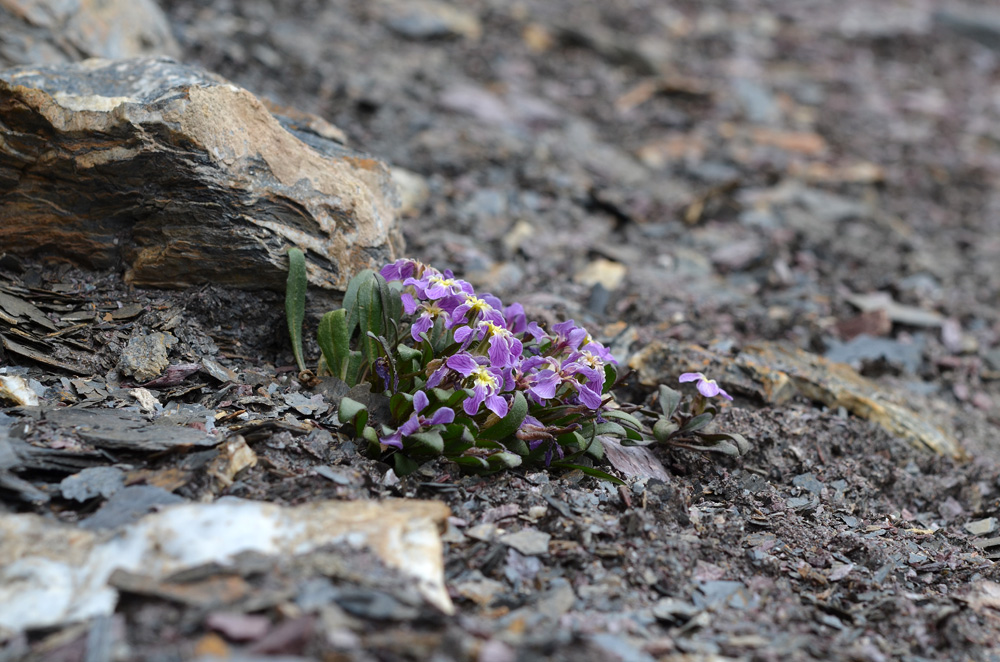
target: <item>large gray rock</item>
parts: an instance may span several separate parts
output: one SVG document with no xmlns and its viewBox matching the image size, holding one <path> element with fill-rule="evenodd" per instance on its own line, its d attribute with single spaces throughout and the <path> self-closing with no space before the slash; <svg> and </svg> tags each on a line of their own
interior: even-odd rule
<svg viewBox="0 0 1000 662">
<path fill-rule="evenodd" d="M 179 50 L 166 17 L 153 0 L 0 0 L 0 68 L 24 64 L 71 62 L 92 57 L 121 58 L 150 55 L 177 55 Z"/>
<path fill-rule="evenodd" d="M 311 283 L 327 289 L 343 289 L 353 273 L 394 259 L 402 245 L 394 211 L 395 195 L 386 165 L 331 140 L 337 131 L 316 118 L 310 123 L 272 115 L 254 95 L 216 76 L 165 58 L 141 58 L 121 61 L 91 60 L 74 64 L 16 68 L 0 72 L 0 251 L 62 258 L 98 269 L 125 264 L 127 280 L 140 286 L 183 287 L 208 281 L 248 289 L 283 288 L 287 263 L 284 252 L 294 244 L 306 252 Z"/>
</svg>

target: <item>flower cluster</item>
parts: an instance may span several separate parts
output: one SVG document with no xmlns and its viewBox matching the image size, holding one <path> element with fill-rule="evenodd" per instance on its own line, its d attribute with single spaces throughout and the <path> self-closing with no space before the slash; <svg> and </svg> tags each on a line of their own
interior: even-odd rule
<svg viewBox="0 0 1000 662">
<path fill-rule="evenodd" d="M 570 469 L 615 482 L 622 482 L 594 465 L 604 459 L 604 442 L 614 440 L 623 445 L 664 445 L 735 456 L 746 453 L 750 445 L 740 434 L 716 430 L 712 420 L 720 410 L 715 398 L 733 400 L 715 381 L 700 373 L 683 373 L 680 382 L 696 382 L 697 394 L 686 405 L 682 393 L 660 384 L 657 399 L 659 412 L 640 405 L 616 402 L 609 391 L 618 379 L 617 362 L 608 349 L 570 319 L 545 330 L 529 320 L 521 304 L 505 305 L 494 295 L 477 293 L 470 283 L 411 259 L 399 259 L 377 272 L 366 268 L 352 277 L 345 291 L 342 306 L 322 315 L 316 337 L 322 354 L 315 377 L 304 367 L 301 326 L 304 317 L 307 280 L 304 253 L 295 247 L 289 249 L 289 275 L 286 290 L 286 311 L 293 348 L 302 380 L 331 376 L 352 389 L 366 384 L 364 402 L 345 395 L 337 402 L 337 423 L 366 443 L 370 455 L 393 462 L 399 476 L 417 471 L 422 461 L 443 456 L 466 470 L 487 473 L 529 464 Z"/>
<path fill-rule="evenodd" d="M 426 380 L 424 389 L 453 388 L 468 390 L 470 394 L 462 404 L 463 411 L 470 417 L 493 414 L 501 419 L 507 415 L 515 392 L 520 390 L 531 404 L 544 407 L 556 401 L 559 405 L 597 412 L 602 406 L 606 378 L 605 365 L 617 363 L 609 350 L 571 320 L 553 326 L 551 334 L 545 332 L 534 322 L 528 322 L 523 307 L 517 303 L 506 306 L 494 295 L 477 294 L 471 284 L 455 277 L 450 271 L 441 272 L 414 260 L 402 259 L 384 267 L 380 274 L 388 281 L 402 282 L 401 298 L 404 311 L 413 318 L 409 335 L 415 343 L 429 342 L 432 334 L 444 334 L 451 341 L 448 355 L 434 365 Z M 542 426 L 537 417 L 527 416 L 520 426 Z M 397 442 L 398 431 L 381 441 L 386 444 Z"/>
</svg>

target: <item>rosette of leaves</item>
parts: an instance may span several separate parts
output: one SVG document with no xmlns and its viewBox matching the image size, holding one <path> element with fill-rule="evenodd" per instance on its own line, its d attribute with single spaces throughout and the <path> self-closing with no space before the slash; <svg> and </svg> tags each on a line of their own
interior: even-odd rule
<svg viewBox="0 0 1000 662">
<path fill-rule="evenodd" d="M 660 385 L 658 389 L 658 404 L 661 411 L 643 410 L 644 414 L 655 419 L 650 434 L 643 432 L 641 441 L 633 436 L 623 441 L 623 445 L 648 445 L 654 443 L 659 443 L 702 452 L 711 452 L 736 457 L 746 454 L 750 447 L 749 443 L 742 435 L 732 432 L 710 432 L 706 429 L 719 412 L 718 406 L 712 401 L 699 393 L 692 398 L 688 406 L 684 407 L 681 393 L 665 385 Z"/>
</svg>

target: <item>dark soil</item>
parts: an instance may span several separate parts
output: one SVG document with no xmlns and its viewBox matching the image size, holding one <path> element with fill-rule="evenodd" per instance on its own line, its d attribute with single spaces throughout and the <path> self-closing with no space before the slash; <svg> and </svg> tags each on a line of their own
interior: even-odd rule
<svg viewBox="0 0 1000 662">
<path fill-rule="evenodd" d="M 263 460 L 222 493 L 291 505 L 324 498 L 369 499 L 397 496 L 444 500 L 452 509 L 444 565 L 457 616 L 371 614 L 339 629 L 278 605 L 259 610 L 290 634 L 269 652 L 326 660 L 710 660 L 1000 660 L 1000 575 L 994 562 L 1000 497 L 1000 203 L 994 192 L 1000 171 L 1000 106 L 996 102 L 1000 55 L 930 20 L 937 4 L 741 0 L 694 2 L 530 0 L 454 2 L 481 27 L 426 35 L 400 2 L 283 2 L 171 0 L 165 4 L 188 58 L 273 101 L 322 116 L 346 131 L 352 145 L 422 177 L 427 193 L 404 211 L 409 256 L 457 273 L 545 321 L 574 317 L 627 357 L 655 339 L 694 342 L 725 352 L 756 340 L 784 341 L 820 355 L 850 347 L 859 371 L 927 407 L 948 424 L 972 459 L 960 462 L 915 449 L 864 419 L 801 399 L 776 407 L 746 397 L 725 410 L 724 426 L 752 440 L 751 453 L 737 460 L 680 451 L 657 451 L 670 480 L 630 476 L 624 489 L 577 473 L 515 472 L 486 477 L 463 476 L 454 466 L 434 462 L 396 484 L 382 480 L 388 467 L 356 453 L 352 443 L 295 426 L 266 428 L 248 440 Z M 137 302 L 142 314 L 91 326 L 78 340 L 94 382 L 102 384 L 133 333 L 168 330 L 179 338 L 171 364 L 211 357 L 237 370 L 246 385 L 221 388 L 203 374 L 158 392 L 161 401 L 330 425 L 329 415 L 295 413 L 277 396 L 297 390 L 279 294 L 231 292 L 212 287 L 177 293 L 127 290 L 119 277 L 6 261 L 7 282 L 46 290 L 109 312 Z M 205 613 L 155 598 L 128 598 L 117 609 L 128 659 L 183 660 L 207 651 Z M 935 319 L 895 316 L 880 331 L 884 352 L 851 344 L 852 296 L 877 292 Z M 550 533 L 548 553 L 530 556 L 471 529 L 483 524 Z M 82 635 L 44 632 L 8 645 L 9 654 L 43 658 L 63 635 L 66 659 L 83 659 Z M 49 512 L 69 522 L 90 514 L 66 503 L 31 506 L 0 490 L 0 510 Z M 75 404 L 89 397 L 43 365 L 27 373 Z M 189 453 L 117 458 L 160 471 L 193 462 Z M 201 498 L 205 488 L 194 468 L 175 492 L 186 499 Z M 349 479 L 334 481 L 314 471 L 319 466 L 350 469 Z M 89 399 L 111 405 L 123 394 L 114 387 Z M 585 276 L 588 266 L 610 279 L 597 286 Z M 637 401 L 652 394 L 634 383 L 627 396 Z M 227 654 L 247 660 L 245 649 L 229 641 Z M 43 426 L 33 443 L 52 443 Z"/>
</svg>

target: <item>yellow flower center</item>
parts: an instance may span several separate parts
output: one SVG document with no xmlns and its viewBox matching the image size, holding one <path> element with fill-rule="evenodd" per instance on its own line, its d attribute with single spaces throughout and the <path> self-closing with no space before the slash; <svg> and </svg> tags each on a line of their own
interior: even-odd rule
<svg viewBox="0 0 1000 662">
<path fill-rule="evenodd" d="M 494 389 L 498 386 L 496 378 L 483 366 L 477 366 L 472 372 L 470 376 L 474 379 L 476 386 L 486 386 Z"/>
</svg>

